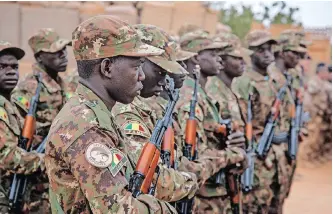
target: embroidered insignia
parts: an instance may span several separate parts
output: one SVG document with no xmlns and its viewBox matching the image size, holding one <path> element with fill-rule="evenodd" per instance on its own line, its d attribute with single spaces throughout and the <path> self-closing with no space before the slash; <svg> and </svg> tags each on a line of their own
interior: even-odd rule
<svg viewBox="0 0 333 214">
<path fill-rule="evenodd" d="M 148 138 L 150 137 L 150 133 L 147 127 L 144 125 L 136 121 L 129 121 L 122 125 L 122 129 L 124 130 L 125 134 L 132 135 L 137 135 L 142 136 Z"/>
<path fill-rule="evenodd" d="M 119 150 L 115 148 L 110 149 L 112 156 L 112 161 L 109 167 L 108 167 L 113 177 L 115 177 L 123 166 L 125 165 L 127 161 L 127 157 Z"/>
<path fill-rule="evenodd" d="M 8 123 L 9 121 L 8 116 L 6 112 L 3 108 L 0 108 L 0 119 Z"/>
<path fill-rule="evenodd" d="M 30 105 L 29 100 L 24 97 L 20 96 L 16 99 L 20 102 L 20 103 L 28 109 Z"/>
<path fill-rule="evenodd" d="M 89 145 L 86 151 L 86 153 L 85 155 L 88 162 L 94 166 L 98 167 L 99 168 L 105 168 L 109 166 L 112 162 L 112 154 L 109 148 L 106 146 L 102 144 L 98 143 L 94 143 L 90 145 Z"/>
</svg>

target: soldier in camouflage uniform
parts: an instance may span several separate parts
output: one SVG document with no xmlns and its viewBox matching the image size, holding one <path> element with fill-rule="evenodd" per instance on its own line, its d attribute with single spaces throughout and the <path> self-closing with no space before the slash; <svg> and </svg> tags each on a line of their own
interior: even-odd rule
<svg viewBox="0 0 333 214">
<path fill-rule="evenodd" d="M 232 88 L 238 98 L 243 113 L 247 113 L 247 104 L 250 92 L 252 96 L 253 132 L 256 147 L 256 145 L 262 135 L 266 120 L 266 115 L 268 115 L 275 97 L 274 93 L 271 89 L 271 83 L 267 71 L 267 67 L 273 62 L 274 58 L 271 48 L 271 46 L 277 42 L 272 39 L 269 33 L 265 31 L 253 31 L 246 37 L 248 48 L 254 51 L 251 57 L 251 64 L 246 72 L 242 76 L 237 78 L 233 81 Z M 273 196 L 273 192 L 270 188 L 274 176 L 275 170 L 273 166 L 273 161 L 275 158 L 274 152 L 273 152 L 275 145 L 273 145 L 264 161 L 257 159 L 255 161 L 255 166 L 253 190 L 247 194 L 243 193 L 243 207 L 244 213 L 267 213 Z"/>
<path fill-rule="evenodd" d="M 128 105 L 118 103 L 113 109 L 113 113 L 116 119 L 116 123 L 120 125 L 127 136 L 131 139 L 132 149 L 132 154 L 137 159 L 138 159 L 145 144 L 149 139 L 158 119 L 156 113 L 146 102 L 146 98 L 159 95 L 162 91 L 162 87 L 165 83 L 165 77 L 167 73 L 171 75 L 182 75 L 186 74 L 186 70 L 181 67 L 182 66 L 175 61 L 175 55 L 176 45 L 169 36 L 161 29 L 155 26 L 139 24 L 134 26 L 141 36 L 143 42 L 158 48 L 164 49 L 165 51 L 164 55 L 158 56 L 148 57 L 143 65 L 143 69 L 146 78 L 143 82 L 143 87 L 140 96 L 136 97 L 133 102 Z M 187 174 L 188 179 L 172 180 L 165 180 L 165 177 L 162 173 L 158 179 L 156 193 L 156 197 L 162 200 L 170 202 L 173 201 L 177 201 L 187 196 L 192 199 L 197 189 L 197 177 L 193 174 L 184 172 L 180 173 L 171 169 L 170 170 L 172 173 L 173 171 L 181 177 L 182 174 Z M 179 82 L 175 84 L 179 87 Z M 173 191 L 173 195 L 169 193 Z"/>
<path fill-rule="evenodd" d="M 65 105 L 55 119 L 51 127 L 47 141 L 45 161 L 50 184 L 50 195 L 53 213 L 169 213 L 177 213 L 170 205 L 157 199 L 150 195 L 142 194 L 135 199 L 127 189 L 129 179 L 135 168 L 136 159 L 131 155 L 132 144 L 126 139 L 120 128 L 116 123 L 111 111 L 116 102 L 128 104 L 139 94 L 142 87 L 142 82 L 145 78 L 141 68 L 143 57 L 163 54 L 163 50 L 142 43 L 136 31 L 126 23 L 112 16 L 97 16 L 84 21 L 72 33 L 74 54 L 77 61 L 80 81 L 76 92 Z M 176 176 L 170 172 L 168 176 Z"/>
<path fill-rule="evenodd" d="M 184 35 L 180 40 L 181 48 L 186 51 L 197 53 L 198 55 L 184 61 L 186 65 L 189 75 L 184 81 L 184 85 L 180 91 L 180 99 L 176 106 L 178 110 L 177 118 L 180 123 L 181 129 L 185 132 L 186 124 L 186 120 L 189 116 L 190 102 L 194 87 L 193 72 L 196 65 L 200 65 L 200 78 L 198 88 L 198 103 L 195 110 L 195 115 L 198 122 L 197 132 L 199 148 L 198 155 L 199 159 L 202 154 L 207 150 L 221 150 L 221 152 L 234 153 L 231 157 L 227 165 L 229 168 L 231 163 L 240 163 L 240 169 L 245 169 L 247 166 L 244 150 L 232 145 L 244 136 L 232 135 L 226 143 L 230 144 L 231 148 L 226 148 L 222 144 L 220 136 L 215 132 L 219 126 L 220 116 L 218 110 L 205 91 L 205 87 L 208 76 L 213 76 L 217 74 L 221 68 L 221 59 L 219 55 L 221 49 L 225 48 L 228 44 L 222 42 L 216 41 L 205 32 L 198 30 Z M 226 196 L 226 191 L 224 185 L 216 185 L 215 181 L 211 177 L 199 190 L 195 199 L 195 203 L 193 213 L 227 213 L 228 200 Z M 241 173 L 240 171 L 233 173 Z"/>
<path fill-rule="evenodd" d="M 22 79 L 12 93 L 11 99 L 17 106 L 20 111 L 20 113 L 24 118 L 30 106 L 30 101 L 36 90 L 37 86 L 37 80 L 35 75 L 39 73 L 42 75 L 42 84 L 39 101 L 37 105 L 36 118 L 37 124 L 36 135 L 34 135 L 33 146 L 37 146 L 46 136 L 53 120 L 65 103 L 66 97 L 66 82 L 59 76 L 59 72 L 65 72 L 66 70 L 68 61 L 67 56 L 66 46 L 70 44 L 70 40 L 62 39 L 52 28 L 46 28 L 40 30 L 27 41 L 33 52 L 37 62 L 32 67 L 32 73 L 28 74 L 23 80 Z M 33 186 L 31 191 L 33 196 L 31 200 L 36 201 L 35 206 L 40 208 L 44 214 L 50 209 L 48 202 L 48 183 L 46 175 L 43 174 L 35 177 L 35 181 L 30 183 L 35 183 L 39 186 Z"/>
<path fill-rule="evenodd" d="M 21 49 L 13 46 L 9 43 L 4 41 L 0 41 L 0 147 L 1 151 L 0 166 L 0 213 L 10 213 L 8 205 L 9 205 L 8 198 L 12 180 L 13 180 L 13 173 L 19 174 L 30 175 L 41 170 L 44 171 L 44 161 L 43 154 L 39 154 L 34 152 L 27 152 L 19 147 L 18 146 L 18 139 L 20 135 L 22 126 L 22 119 L 15 105 L 10 102 L 10 94 L 18 82 L 19 72 L 18 70 L 19 66 L 18 62 L 26 53 Z M 24 209 L 26 211 L 30 210 L 29 201 L 24 201 L 26 202 Z M 30 198 L 27 191 L 24 198 L 26 200 Z"/>
<path fill-rule="evenodd" d="M 288 82 L 290 85 L 290 74 L 287 73 L 288 69 L 294 68 L 298 64 L 300 53 L 304 49 L 299 46 L 299 41 L 294 38 L 288 39 L 280 46 L 280 50 L 276 56 L 276 62 L 268 66 L 273 58 L 271 46 L 275 41 L 271 39 L 270 34 L 264 31 L 253 31 L 247 37 L 248 47 L 254 51 L 251 57 L 252 61 L 252 70 L 246 73 L 236 81 L 234 87 L 240 96 L 240 100 L 245 106 L 249 96 L 249 92 L 252 93 L 252 97 L 253 131 L 256 142 L 258 142 L 263 132 L 266 122 L 267 117 L 270 113 L 274 101 L 277 93 Z M 284 201 L 288 194 L 293 173 L 293 163 L 287 156 L 287 145 L 291 120 L 290 111 L 294 104 L 289 84 L 285 95 L 282 99 L 282 103 L 280 109 L 280 113 L 275 130 L 271 148 L 263 161 L 258 159 L 255 163 L 255 177 L 254 190 L 244 198 L 247 203 L 249 212 L 254 213 L 258 212 L 263 213 L 282 213 Z"/>
</svg>

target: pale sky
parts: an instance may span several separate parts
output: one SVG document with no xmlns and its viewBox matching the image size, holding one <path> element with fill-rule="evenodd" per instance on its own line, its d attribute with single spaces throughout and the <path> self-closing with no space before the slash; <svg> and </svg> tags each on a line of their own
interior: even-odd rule
<svg viewBox="0 0 333 214">
<path fill-rule="evenodd" d="M 301 20 L 305 27 L 332 27 L 332 1 L 286 1 L 287 6 L 295 7 L 296 6 L 300 8 L 295 17 L 297 20 Z M 271 6 L 272 2 L 266 1 L 227 1 L 225 4 L 226 8 L 229 5 L 238 5 L 242 2 L 246 5 L 251 5 L 255 12 L 261 9 L 260 2 L 264 3 Z"/>
</svg>

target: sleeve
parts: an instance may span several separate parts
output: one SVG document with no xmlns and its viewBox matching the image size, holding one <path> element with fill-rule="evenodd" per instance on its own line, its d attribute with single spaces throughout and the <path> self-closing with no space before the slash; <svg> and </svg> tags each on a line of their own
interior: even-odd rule
<svg viewBox="0 0 333 214">
<path fill-rule="evenodd" d="M 20 113 L 22 113 L 22 117 L 25 117 L 25 114 L 27 114 L 30 105 L 30 101 L 34 94 L 32 93 L 35 93 L 37 86 L 37 82 L 32 79 L 29 79 L 29 78 L 19 83 L 17 87 L 14 90 L 11 95 L 11 101 L 17 105 L 20 109 L 21 110 Z M 22 111 L 23 109 L 23 113 Z"/>
<path fill-rule="evenodd" d="M 21 148 L 17 147 L 18 141 L 17 136 L 12 132 L 4 121 L 0 120 L 0 152 L 1 150 L 0 157 L 0 167 L 1 169 L 10 171 L 12 173 L 26 174 L 30 174 L 35 172 L 39 170 L 40 168 L 44 169 L 44 162 L 41 155 L 34 152 L 27 152 Z"/>
<path fill-rule="evenodd" d="M 135 199 L 130 192 L 125 189 L 128 183 L 125 177 L 126 164 L 123 166 L 117 174 L 111 173 L 111 164 L 105 168 L 100 168 L 93 165 L 86 159 L 86 151 L 89 146 L 95 143 L 103 144 L 110 149 L 115 149 L 114 141 L 107 132 L 96 128 L 92 128 L 78 138 L 67 150 L 65 154 L 67 163 L 71 166 L 71 170 L 75 178 L 79 183 L 81 189 L 88 201 L 93 213 L 143 213 L 177 213 L 167 203 L 158 200 L 152 196 L 146 195 L 142 195 Z"/>
</svg>

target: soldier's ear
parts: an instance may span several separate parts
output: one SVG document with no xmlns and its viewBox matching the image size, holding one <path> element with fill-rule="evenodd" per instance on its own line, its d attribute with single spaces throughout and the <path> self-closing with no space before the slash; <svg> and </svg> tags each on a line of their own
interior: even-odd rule
<svg viewBox="0 0 333 214">
<path fill-rule="evenodd" d="M 101 74 L 106 77 L 109 78 L 113 77 L 112 76 L 112 68 L 113 64 L 109 58 L 106 58 L 102 60 L 101 65 Z"/>
</svg>

